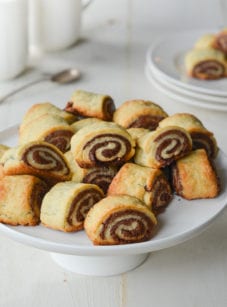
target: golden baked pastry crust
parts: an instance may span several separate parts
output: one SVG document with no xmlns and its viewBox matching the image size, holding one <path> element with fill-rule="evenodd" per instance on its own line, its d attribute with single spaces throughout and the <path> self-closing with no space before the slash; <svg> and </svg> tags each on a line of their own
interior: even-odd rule
<svg viewBox="0 0 227 307">
<path fill-rule="evenodd" d="M 45 196 L 42 203 L 41 210 L 41 214 L 40 218 L 43 225 L 55 229 L 67 232 L 77 231 L 83 229 L 84 219 L 86 215 L 89 210 L 93 205 L 104 197 L 102 190 L 97 186 L 92 184 L 76 183 L 71 181 L 69 182 L 64 182 L 56 184 Z"/>
<path fill-rule="evenodd" d="M 10 147 L 3 144 L 0 144 L 0 179 L 4 177 L 4 173 L 3 166 L 1 162 L 1 159 L 3 155 L 4 155 L 6 151 L 10 149 Z"/>
<path fill-rule="evenodd" d="M 220 190 L 220 186 L 218 178 L 212 162 L 210 161 L 206 152 L 204 149 L 200 149 L 193 151 L 186 156 L 176 161 L 173 170 L 173 185 L 175 190 L 177 194 L 184 198 L 189 200 L 203 198 L 214 198 L 219 194 Z"/>
<path fill-rule="evenodd" d="M 185 58 L 185 66 L 187 74 L 192 77 L 205 80 L 208 79 L 218 79 L 226 76 L 227 69 L 226 64 L 225 56 L 221 51 L 207 48 L 208 49 L 194 49 L 188 52 Z"/>
<path fill-rule="evenodd" d="M 155 227 L 157 223 L 157 221 L 154 215 L 143 202 L 134 197 L 125 195 L 118 196 L 109 196 L 101 200 L 90 209 L 85 219 L 84 227 L 87 234 L 91 241 L 96 245 L 111 245 L 133 243 L 145 241 L 149 240 L 153 236 Z"/>
<path fill-rule="evenodd" d="M 1 159 L 1 158 L 5 152 L 9 149 L 10 149 L 10 147 L 6 145 L 2 144 L 0 144 L 0 161 Z"/>
<path fill-rule="evenodd" d="M 137 140 L 145 134 L 149 132 L 150 130 L 143 128 L 129 128 L 128 127 L 127 132 L 130 134 L 132 138 L 135 142 L 136 144 L 137 142 Z"/>
<path fill-rule="evenodd" d="M 31 106 L 24 115 L 20 125 L 20 129 L 21 129 L 30 122 L 37 120 L 41 116 L 45 115 L 46 114 L 55 116 L 56 115 L 60 117 L 65 120 L 68 124 L 72 124 L 77 118 L 76 116 L 63 110 L 62 110 L 53 104 L 49 102 L 45 102 L 41 103 L 37 103 Z"/>
<path fill-rule="evenodd" d="M 47 185 L 43 181 L 38 178 L 34 176 L 26 175 L 17 176 L 6 176 L 0 180 L 0 222 L 12 225 L 25 225 L 33 226 L 38 224 L 40 220 L 40 211 L 41 201 L 44 195 L 48 191 Z"/>
<path fill-rule="evenodd" d="M 206 34 L 204 35 L 197 40 L 194 47 L 196 49 L 203 49 L 212 48 L 210 49 L 214 48 L 215 41 L 216 37 L 215 34 Z"/>
<path fill-rule="evenodd" d="M 203 148 L 207 151 L 208 155 L 212 158 L 216 158 L 218 151 L 217 142 L 213 134 L 213 133 L 206 129 L 200 120 L 195 116 L 189 113 L 177 113 L 173 115 L 166 118 L 159 123 L 159 127 L 162 128 L 167 127 L 173 125 L 175 125 L 183 128 L 189 132 L 191 136 L 193 144 L 193 149 L 198 149 Z"/>
<path fill-rule="evenodd" d="M 161 168 L 171 164 L 174 161 L 190 152 L 192 148 L 192 141 L 189 133 L 184 129 L 180 127 L 176 126 L 166 126 L 168 127 L 159 128 L 144 135 L 139 139 L 137 141 L 137 145 L 136 152 L 134 158 L 135 163 L 144 166 L 155 168 Z"/>
<path fill-rule="evenodd" d="M 170 186 L 163 172 L 158 169 L 154 169 L 147 167 L 140 166 L 133 163 L 125 163 L 121 168 L 113 179 L 109 187 L 108 191 L 108 195 L 128 195 L 136 197 L 142 201 L 156 214 L 160 209 L 164 209 L 169 203 L 172 198 L 172 194 Z"/>
<path fill-rule="evenodd" d="M 70 100 L 64 109 L 68 112 L 85 117 L 93 117 L 98 118 L 102 120 L 111 121 L 112 119 L 113 114 L 115 110 L 115 105 L 113 100 L 109 95 L 101 94 L 94 93 L 82 90 L 78 90 L 73 93 L 73 94 Z"/>
<path fill-rule="evenodd" d="M 74 133 L 78 132 L 80 129 L 90 125 L 101 121 L 100 119 L 96 118 L 84 118 L 86 119 L 82 119 L 75 122 L 71 125 L 72 130 L 73 128 Z"/>
<path fill-rule="evenodd" d="M 81 167 L 85 168 L 89 168 L 94 167 L 100 165 L 120 165 L 129 160 L 134 154 L 134 150 L 135 144 L 133 140 L 127 131 L 118 125 L 114 123 L 106 122 L 100 122 L 83 128 L 78 131 L 71 139 L 71 150 L 73 157 L 79 165 Z"/>
<path fill-rule="evenodd" d="M 113 121 L 125 128 L 143 128 L 151 130 L 155 130 L 158 124 L 158 122 L 167 116 L 167 113 L 158 105 L 150 101 L 140 100 L 131 100 L 123 103 L 115 112 L 113 117 Z"/>
<path fill-rule="evenodd" d="M 25 144 L 32 141 L 45 141 L 49 143 L 54 145 L 63 152 L 69 151 L 71 137 L 74 133 L 74 131 L 68 124 L 64 119 L 57 115 L 45 114 L 41 116 L 36 120 L 29 122 L 20 129 L 19 138 L 19 145 Z"/>
<path fill-rule="evenodd" d="M 205 128 L 203 124 L 195 115 L 188 113 L 176 113 L 172 115 L 167 117 L 161 121 L 159 123 L 159 127 L 161 128 L 169 126 L 178 126 L 183 128 L 189 132 L 193 129 L 198 128 Z"/>
<path fill-rule="evenodd" d="M 12 148 L 7 151 L 3 156 L 1 160 L 3 167 L 4 175 L 23 175 L 21 174 L 33 175 L 41 178 L 47 182 L 51 185 L 59 181 L 65 181 L 70 180 L 72 175 L 70 169 L 66 160 L 64 156 L 58 148 L 46 142 L 29 142 L 29 143 Z"/>
</svg>

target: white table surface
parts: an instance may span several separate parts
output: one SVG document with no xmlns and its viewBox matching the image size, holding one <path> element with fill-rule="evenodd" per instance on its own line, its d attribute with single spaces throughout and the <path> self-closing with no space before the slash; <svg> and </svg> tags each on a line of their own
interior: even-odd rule
<svg viewBox="0 0 227 307">
<path fill-rule="evenodd" d="M 227 112 L 211 111 L 182 104 L 171 100 L 151 85 L 144 76 L 145 52 L 155 37 L 182 29 L 219 27 L 223 25 L 219 2 L 211 0 L 190 1 L 174 0 L 133 0 L 96 0 L 84 13 L 81 40 L 74 47 L 59 53 L 45 54 L 39 57 L 32 57 L 27 72 L 13 81 L 0 83 L 0 95 L 4 95 L 9 91 L 40 76 L 42 71 L 50 72 L 69 67 L 79 67 L 83 73 L 83 77 L 78 83 L 61 86 L 48 82 L 43 82 L 16 95 L 0 106 L 0 130 L 19 122 L 27 108 L 37 102 L 50 101 L 63 108 L 74 89 L 80 88 L 91 91 L 111 94 L 117 105 L 128 99 L 138 98 L 152 100 L 160 105 L 170 114 L 178 112 L 190 112 L 198 116 L 209 130 L 214 132 L 220 148 L 227 154 Z M 118 276 L 108 277 L 86 277 L 65 271 L 53 261 L 48 253 L 16 242 L 0 233 L 0 307 L 9 307 L 18 305 L 22 307 L 59 306 L 95 306 L 104 307 L 109 306 L 128 307 L 147 306 L 221 307 L 227 306 L 227 210 L 205 231 L 199 236 L 177 246 L 152 253 L 146 262 L 135 270 Z"/>
</svg>

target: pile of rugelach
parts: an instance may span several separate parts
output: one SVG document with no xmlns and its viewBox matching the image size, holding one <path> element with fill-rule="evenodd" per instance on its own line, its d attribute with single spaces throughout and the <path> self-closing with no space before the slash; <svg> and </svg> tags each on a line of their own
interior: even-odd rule
<svg viewBox="0 0 227 307">
<path fill-rule="evenodd" d="M 0 189 L 0 222 L 12 225 L 41 225 L 60 231 L 71 232 L 84 229 L 94 245 L 104 245 L 132 243 L 149 240 L 154 235 L 159 216 L 169 204 L 175 193 L 188 200 L 216 197 L 220 191 L 220 185 L 214 164 L 218 149 L 213 133 L 206 129 L 199 119 L 192 114 L 180 113 L 169 116 L 160 106 L 150 101 L 138 100 L 127 101 L 116 109 L 113 99 L 107 95 L 97 94 L 77 89 L 63 110 L 48 102 L 35 104 L 26 112 L 19 128 L 19 144 L 11 148 L 1 144 Z"/>
</svg>

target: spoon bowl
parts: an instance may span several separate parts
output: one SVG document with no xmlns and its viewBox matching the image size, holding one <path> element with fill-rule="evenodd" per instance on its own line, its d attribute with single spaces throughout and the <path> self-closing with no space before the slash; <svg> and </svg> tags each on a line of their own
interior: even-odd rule
<svg viewBox="0 0 227 307">
<path fill-rule="evenodd" d="M 50 81 L 55 82 L 59 84 L 65 84 L 74 82 L 80 79 L 81 77 L 81 72 L 76 68 L 72 68 L 70 69 L 66 69 L 62 71 L 58 72 L 54 74 L 49 75 L 49 74 L 44 76 L 39 79 L 32 81 L 16 89 L 2 97 L 0 97 L 0 103 L 4 102 L 6 100 L 10 97 L 23 90 L 38 83 L 40 83 L 44 81 Z"/>
<path fill-rule="evenodd" d="M 72 83 L 73 82 L 77 80 L 81 77 L 81 73 L 78 69 L 74 68 L 70 69 L 68 69 L 64 70 L 52 75 L 50 78 L 51 81 L 56 82 L 62 84 Z"/>
</svg>

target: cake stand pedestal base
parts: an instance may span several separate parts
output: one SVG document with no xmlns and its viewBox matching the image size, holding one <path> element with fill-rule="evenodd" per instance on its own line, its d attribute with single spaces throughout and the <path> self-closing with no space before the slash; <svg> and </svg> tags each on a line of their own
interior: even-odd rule
<svg viewBox="0 0 227 307">
<path fill-rule="evenodd" d="M 51 253 L 53 260 L 59 265 L 65 269 L 72 272 L 84 275 L 97 276 L 107 276 L 118 275 L 134 269 L 143 263 L 147 258 L 149 254 L 148 253 L 144 254 L 125 255 L 117 256 L 83 256 L 69 255 L 57 253 Z"/>
</svg>

